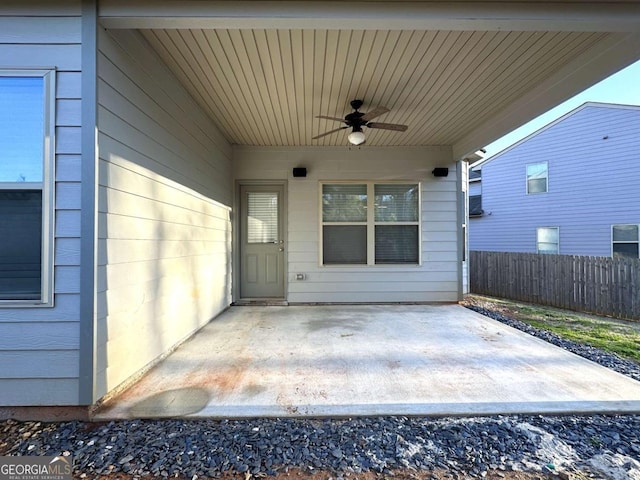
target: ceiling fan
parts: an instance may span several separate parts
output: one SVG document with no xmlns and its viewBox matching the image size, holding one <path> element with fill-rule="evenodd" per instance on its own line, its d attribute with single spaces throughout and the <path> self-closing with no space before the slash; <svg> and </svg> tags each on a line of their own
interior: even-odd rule
<svg viewBox="0 0 640 480">
<path fill-rule="evenodd" d="M 365 142 L 366 138 L 362 129 L 364 127 L 376 129 L 381 129 L 406 132 L 408 125 L 372 122 L 370 120 L 390 111 L 385 107 L 377 107 L 366 113 L 360 112 L 359 109 L 363 104 L 363 100 L 354 100 L 349 103 L 355 111 L 346 115 L 344 119 L 336 117 L 326 116 L 317 116 L 317 118 L 339 121 L 347 125 L 329 131 L 316 136 L 312 138 L 314 140 L 348 128 L 353 128 L 348 137 L 349 142 L 354 145 L 359 145 Z"/>
</svg>

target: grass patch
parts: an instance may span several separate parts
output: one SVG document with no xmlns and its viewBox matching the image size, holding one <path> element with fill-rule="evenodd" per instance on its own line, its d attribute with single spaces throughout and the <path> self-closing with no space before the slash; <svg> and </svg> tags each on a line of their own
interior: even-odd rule
<svg viewBox="0 0 640 480">
<path fill-rule="evenodd" d="M 613 353 L 640 364 L 640 322 L 625 321 L 587 315 L 583 315 L 554 308 L 527 304 L 500 299 L 470 295 L 466 303 L 496 310 L 506 316 L 517 319 L 534 327 L 552 332 L 565 339 L 593 346 L 602 350 Z"/>
</svg>

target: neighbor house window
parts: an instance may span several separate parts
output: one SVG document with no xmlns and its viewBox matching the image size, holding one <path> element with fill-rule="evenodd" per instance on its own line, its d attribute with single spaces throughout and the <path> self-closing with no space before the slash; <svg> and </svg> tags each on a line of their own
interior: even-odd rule
<svg viewBox="0 0 640 480">
<path fill-rule="evenodd" d="M 529 164 L 526 166 L 527 190 L 527 194 L 544 193 L 548 191 L 548 166 L 547 162 L 541 162 L 539 163 Z"/>
<path fill-rule="evenodd" d="M 342 183 L 322 184 L 321 200 L 322 204 L 322 256 L 321 260 L 323 265 L 371 265 L 394 264 L 418 264 L 420 260 L 419 247 L 419 183 L 380 183 L 362 182 L 360 183 Z"/>
<path fill-rule="evenodd" d="M 54 72 L 37 70 L 0 71 L 0 305 L 14 304 L 47 305 L 52 303 L 52 175 L 54 150 Z"/>
<path fill-rule="evenodd" d="M 639 225 L 631 224 L 626 224 L 622 225 L 612 225 L 612 256 L 615 257 L 640 258 L 639 246 L 640 242 L 640 230 Z"/>
<path fill-rule="evenodd" d="M 559 254 L 559 227 L 541 227 L 537 229 L 537 252 L 544 254 Z"/>
</svg>

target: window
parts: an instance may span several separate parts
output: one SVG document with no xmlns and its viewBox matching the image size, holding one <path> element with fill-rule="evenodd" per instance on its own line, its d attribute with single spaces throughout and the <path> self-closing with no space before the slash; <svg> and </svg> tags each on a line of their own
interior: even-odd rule
<svg viewBox="0 0 640 480">
<path fill-rule="evenodd" d="M 349 183 L 322 184 L 322 265 L 372 265 L 395 264 L 419 264 L 419 184 L 393 183 L 377 184 L 360 182 L 362 183 Z"/>
<path fill-rule="evenodd" d="M 530 164 L 526 166 L 527 186 L 527 194 L 544 193 L 548 192 L 548 166 L 547 162 L 541 162 L 539 163 Z"/>
<path fill-rule="evenodd" d="M 474 217 L 483 216 L 482 203 L 482 195 L 470 195 L 468 198 L 468 202 L 469 216 Z"/>
<path fill-rule="evenodd" d="M 559 227 L 541 227 L 537 229 L 537 253 L 548 254 L 559 254 Z"/>
<path fill-rule="evenodd" d="M 639 246 L 640 242 L 639 232 L 640 230 L 639 225 L 629 224 L 625 225 L 612 225 L 612 257 L 640 258 Z"/>
<path fill-rule="evenodd" d="M 52 258 L 53 244 L 52 238 L 53 225 L 52 179 L 54 138 L 54 72 L 34 70 L 18 71 L 0 71 L 0 304 L 52 305 Z"/>
</svg>

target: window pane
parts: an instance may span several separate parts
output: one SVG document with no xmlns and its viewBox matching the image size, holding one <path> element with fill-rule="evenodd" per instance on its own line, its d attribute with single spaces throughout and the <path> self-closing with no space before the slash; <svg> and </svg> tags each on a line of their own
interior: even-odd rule
<svg viewBox="0 0 640 480">
<path fill-rule="evenodd" d="M 367 241 L 366 226 L 356 225 L 358 226 L 323 226 L 323 264 L 327 265 L 334 264 L 367 264 Z"/>
<path fill-rule="evenodd" d="M 554 243 L 558 243 L 558 228 L 538 228 L 537 233 L 537 238 L 538 242 Z"/>
<path fill-rule="evenodd" d="M 558 244 L 552 243 L 539 243 L 538 246 L 538 253 L 545 254 L 557 254 L 558 252 Z"/>
<path fill-rule="evenodd" d="M 636 242 L 639 240 L 638 235 L 638 225 L 613 225 L 613 241 L 627 241 Z"/>
<path fill-rule="evenodd" d="M 527 193 L 543 193 L 547 191 L 548 166 L 546 162 L 532 164 L 526 166 L 527 182 Z"/>
<path fill-rule="evenodd" d="M 0 77 L 0 182 L 39 182 L 43 181 L 44 135 L 44 80 L 40 77 Z"/>
<path fill-rule="evenodd" d="M 418 225 L 377 225 L 375 228 L 375 264 L 418 264 Z"/>
<path fill-rule="evenodd" d="M 415 184 L 411 185 L 390 184 L 388 185 L 375 185 L 375 222 L 411 222 L 418 221 L 418 185 Z"/>
<path fill-rule="evenodd" d="M 40 191 L 21 190 L 17 191 L 0 190 L 0 300 L 10 300 L 39 299 L 41 290 L 41 255 L 42 221 L 42 196 Z"/>
<path fill-rule="evenodd" d="M 528 180 L 528 193 L 543 193 L 547 191 L 547 182 L 546 177 L 542 179 L 536 179 Z"/>
<path fill-rule="evenodd" d="M 366 208 L 367 200 L 367 186 L 358 184 L 356 185 L 324 185 L 323 186 L 323 222 L 366 222 L 367 218 L 367 212 Z"/>
<path fill-rule="evenodd" d="M 247 243 L 272 243 L 278 241 L 278 192 L 248 192 L 247 201 L 248 208 L 247 229 Z"/>
<path fill-rule="evenodd" d="M 639 254 L 638 243 L 613 243 L 613 257 L 639 258 Z"/>
<path fill-rule="evenodd" d="M 543 227 L 537 229 L 537 247 L 538 253 L 551 254 L 555 254 L 559 253 L 559 229 L 552 227 Z"/>
<path fill-rule="evenodd" d="M 547 174 L 547 162 L 538 163 L 527 165 L 527 179 L 546 178 Z"/>
</svg>

